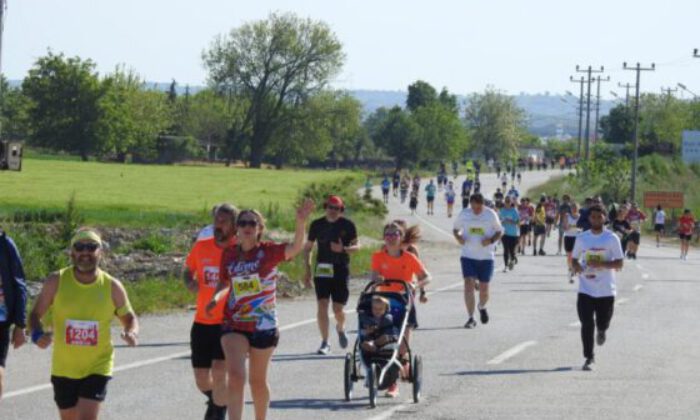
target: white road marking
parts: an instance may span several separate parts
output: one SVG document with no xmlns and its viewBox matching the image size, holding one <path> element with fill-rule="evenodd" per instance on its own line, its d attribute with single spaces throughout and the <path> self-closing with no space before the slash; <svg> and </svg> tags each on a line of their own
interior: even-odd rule
<svg viewBox="0 0 700 420">
<path fill-rule="evenodd" d="M 646 280 L 650 278 L 650 275 L 647 273 L 642 273 L 642 278 Z"/>
<path fill-rule="evenodd" d="M 639 292 L 644 286 L 640 284 L 636 284 L 634 288 L 634 292 Z"/>
<path fill-rule="evenodd" d="M 430 222 L 421 216 L 417 214 L 416 213 L 415 217 L 420 220 L 424 223 L 438 232 L 443 234 L 454 240 L 454 236 L 453 234 L 446 231 Z"/>
<path fill-rule="evenodd" d="M 620 299 L 615 301 L 615 304 L 618 305 L 622 305 L 629 301 L 629 299 L 627 298 L 622 298 Z"/>
<path fill-rule="evenodd" d="M 580 321 L 575 321 L 577 322 L 570 323 L 569 326 L 570 327 L 580 327 L 581 325 Z"/>
<path fill-rule="evenodd" d="M 405 403 L 395 406 L 373 417 L 366 420 L 385 420 L 390 418 L 396 412 L 406 408 L 411 404 L 412 404 L 412 400 L 407 400 Z"/>
<path fill-rule="evenodd" d="M 28 394 L 45 390 L 50 388 L 53 386 L 49 383 L 46 384 L 38 385 L 6 393 L 3 395 L 3 399 L 11 398 L 17 396 Z"/>
<path fill-rule="evenodd" d="M 538 343 L 535 341 L 526 341 L 508 350 L 487 362 L 488 365 L 496 365 L 501 363 L 513 357 L 523 351 L 529 347 L 536 345 Z"/>
</svg>

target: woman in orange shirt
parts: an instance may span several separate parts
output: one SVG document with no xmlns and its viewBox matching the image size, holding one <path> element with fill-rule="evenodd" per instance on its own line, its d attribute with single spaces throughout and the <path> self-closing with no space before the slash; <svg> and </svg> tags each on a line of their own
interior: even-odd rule
<svg viewBox="0 0 700 420">
<path fill-rule="evenodd" d="M 407 283 L 414 292 L 416 284 L 422 290 L 429 281 L 429 274 L 420 260 L 412 253 L 403 250 L 403 238 L 406 232 L 400 223 L 392 222 L 384 226 L 384 236 L 385 246 L 379 251 L 373 254 L 371 265 L 371 277 L 373 282 L 379 283 L 385 279 L 398 280 Z M 408 321 L 408 327 L 405 333 L 405 342 L 410 342 L 411 330 L 418 327 L 415 305 L 412 305 Z M 403 292 L 404 288 L 396 283 L 377 287 L 377 291 Z M 398 396 L 398 385 L 394 384 L 387 390 L 387 395 L 393 397 Z M 406 352 L 405 343 L 401 343 L 400 353 L 403 359 Z M 413 278 L 417 279 L 416 283 Z"/>
</svg>

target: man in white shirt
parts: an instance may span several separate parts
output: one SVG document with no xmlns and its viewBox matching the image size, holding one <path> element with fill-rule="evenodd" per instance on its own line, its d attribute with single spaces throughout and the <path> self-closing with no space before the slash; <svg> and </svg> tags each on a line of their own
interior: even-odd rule
<svg viewBox="0 0 700 420">
<path fill-rule="evenodd" d="M 656 233 L 656 246 L 660 248 L 660 238 L 665 232 L 665 220 L 666 216 L 665 212 L 662 208 L 661 204 L 659 204 L 656 209 L 654 213 L 654 229 Z"/>
<path fill-rule="evenodd" d="M 465 281 L 464 298 L 469 318 L 464 327 L 470 329 L 475 327 L 476 323 L 473 317 L 475 308 L 475 291 L 476 281 L 479 281 L 479 307 L 481 324 L 488 324 L 489 318 L 486 307 L 489 297 L 489 283 L 494 273 L 495 245 L 503 235 L 503 228 L 495 211 L 484 206 L 484 199 L 482 193 L 475 193 L 470 198 L 470 208 L 463 209 L 455 221 L 453 229 L 453 234 L 458 243 L 462 245 L 461 262 L 463 277 Z"/>
<path fill-rule="evenodd" d="M 594 342 L 595 331 L 597 327 L 597 345 L 603 345 L 606 339 L 606 333 L 613 315 L 615 297 L 616 293 L 615 272 L 623 267 L 624 256 L 619 238 L 612 232 L 604 228 L 606 217 L 605 210 L 599 205 L 594 205 L 588 209 L 588 215 L 591 228 L 577 236 L 575 245 L 572 254 L 572 270 L 579 275 L 579 291 L 577 305 L 578 314 L 581 324 L 581 335 L 585 360 L 583 370 L 589 371 L 594 360 Z"/>
</svg>

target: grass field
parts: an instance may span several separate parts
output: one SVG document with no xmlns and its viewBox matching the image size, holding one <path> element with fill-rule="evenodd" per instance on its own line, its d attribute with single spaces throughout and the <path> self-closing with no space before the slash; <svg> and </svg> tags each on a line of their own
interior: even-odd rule
<svg viewBox="0 0 700 420">
<path fill-rule="evenodd" d="M 22 172 L 0 172 L 0 216 L 7 216 L 18 211 L 59 210 L 64 208 L 71 195 L 75 194 L 76 204 L 85 217 L 86 222 L 111 225 L 172 225 L 195 216 L 206 217 L 210 208 L 217 203 L 228 201 L 240 207 L 267 207 L 273 205 L 284 211 L 291 208 L 298 196 L 299 190 L 313 182 L 320 183 L 329 182 L 349 176 L 361 179 L 362 174 L 345 171 L 322 171 L 249 169 L 218 167 L 134 165 L 35 159 L 25 159 Z"/>
</svg>

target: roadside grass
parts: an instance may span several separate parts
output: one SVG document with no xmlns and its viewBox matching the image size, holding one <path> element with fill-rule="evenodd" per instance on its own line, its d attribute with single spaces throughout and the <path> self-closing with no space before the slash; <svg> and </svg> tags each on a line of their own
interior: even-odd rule
<svg viewBox="0 0 700 420">
<path fill-rule="evenodd" d="M 180 279 L 173 277 L 163 279 L 155 278 L 148 278 L 133 282 L 123 282 L 128 294 L 132 306 L 137 314 L 156 313 L 162 313 L 180 309 L 186 309 L 195 302 L 195 295 L 188 290 Z"/>
<path fill-rule="evenodd" d="M 170 226 L 199 223 L 207 219 L 209 210 L 217 203 L 228 201 L 239 207 L 258 207 L 270 202 L 282 209 L 291 208 L 298 198 L 298 191 L 311 183 L 325 183 L 348 177 L 361 185 L 362 173 L 347 171 L 332 171 L 249 169 L 206 166 L 175 166 L 120 164 L 55 160 L 28 159 L 23 160 L 23 172 L 5 172 L 0 175 L 0 189 L 2 196 L 0 203 L 0 217 L 11 218 L 18 214 L 28 217 L 37 212 L 53 213 L 60 212 L 69 198 L 75 193 L 75 200 L 87 223 L 117 226 Z"/>
</svg>

